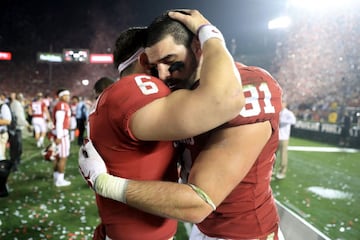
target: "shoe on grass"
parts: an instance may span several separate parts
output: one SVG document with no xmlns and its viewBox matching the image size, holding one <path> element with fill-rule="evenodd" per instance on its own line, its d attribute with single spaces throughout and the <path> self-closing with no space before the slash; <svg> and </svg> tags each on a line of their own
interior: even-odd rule
<svg viewBox="0 0 360 240">
<path fill-rule="evenodd" d="M 62 180 L 58 180 L 55 182 L 55 186 L 58 187 L 63 187 L 71 185 L 71 182 L 64 179 Z"/>
<path fill-rule="evenodd" d="M 277 179 L 282 180 L 280 179 L 285 179 L 286 177 L 287 176 L 283 173 L 277 173 L 276 176 Z"/>
</svg>

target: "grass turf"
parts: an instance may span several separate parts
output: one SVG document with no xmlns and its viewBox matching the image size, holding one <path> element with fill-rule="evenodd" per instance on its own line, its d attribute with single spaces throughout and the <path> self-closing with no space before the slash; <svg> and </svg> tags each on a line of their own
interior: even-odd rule
<svg viewBox="0 0 360 240">
<path fill-rule="evenodd" d="M 332 239 L 342 239 L 347 240 L 360 239 L 360 208 L 359 204 L 360 200 L 360 153 L 331 152 L 291 151 L 289 151 L 289 162 L 287 176 L 284 180 L 273 180 L 271 184 L 276 199 L 294 211 L 326 235 Z M 291 138 L 289 146 L 310 146 L 327 147 L 331 145 L 299 139 Z M 324 192 L 315 192 L 309 191 L 309 187 L 321 187 Z M 331 194 L 335 191 L 339 191 L 344 195 L 338 194 Z"/>
<path fill-rule="evenodd" d="M 39 150 L 35 145 L 34 139 L 30 137 L 24 139 L 24 152 L 19 171 L 11 173 L 8 182 L 10 194 L 7 198 L 0 198 L 0 239 L 91 239 L 95 227 L 99 222 L 94 195 L 82 179 L 77 169 L 77 156 L 78 146 L 72 144 L 72 152 L 69 159 L 65 177 L 73 182 L 71 186 L 57 189 L 53 184 L 52 175 L 52 164 L 43 160 Z M 359 219 L 360 211 L 358 204 L 360 200 L 360 167 L 360 153 L 338 153 L 304 152 L 289 151 L 289 167 L 287 177 L 283 180 L 272 180 L 273 191 L 277 199 L 285 205 L 293 210 L 332 239 L 359 239 L 360 233 Z M 345 191 L 352 196 L 347 199 L 330 199 L 322 198 L 306 189 L 311 186 L 318 186 Z M 290 146 L 330 146 L 315 142 L 292 138 L 290 142 Z M 180 240 L 187 240 L 187 235 L 181 222 L 175 239 Z"/>
</svg>

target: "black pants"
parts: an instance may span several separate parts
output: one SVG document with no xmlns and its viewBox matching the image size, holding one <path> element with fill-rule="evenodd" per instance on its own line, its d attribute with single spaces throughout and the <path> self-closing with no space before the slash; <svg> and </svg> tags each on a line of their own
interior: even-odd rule
<svg viewBox="0 0 360 240">
<path fill-rule="evenodd" d="M 4 197 L 8 196 L 8 191 L 6 185 L 8 177 L 10 173 L 10 170 L 12 166 L 12 162 L 8 160 L 0 160 L 0 197 Z"/>
<path fill-rule="evenodd" d="M 22 140 L 22 130 L 18 130 L 20 129 L 16 130 L 15 134 L 9 134 L 10 153 L 10 159 L 13 165 L 13 169 L 15 169 L 16 170 L 18 165 L 20 164 L 22 152 L 23 151 Z"/>
<path fill-rule="evenodd" d="M 84 119 L 76 119 L 77 123 L 77 128 L 79 132 L 79 135 L 77 141 L 79 146 L 81 146 L 82 145 L 84 140 L 85 128 L 86 120 Z"/>
</svg>

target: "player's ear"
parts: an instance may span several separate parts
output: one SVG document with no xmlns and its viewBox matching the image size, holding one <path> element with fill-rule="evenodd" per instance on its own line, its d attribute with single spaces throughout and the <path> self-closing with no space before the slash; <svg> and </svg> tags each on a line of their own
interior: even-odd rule
<svg viewBox="0 0 360 240">
<path fill-rule="evenodd" d="M 202 53 L 201 46 L 199 39 L 197 37 L 193 37 L 192 44 L 191 42 L 191 47 L 193 51 L 197 58 L 201 58 L 200 57 Z"/>
<path fill-rule="evenodd" d="M 149 67 L 149 63 L 147 55 L 144 53 L 143 53 L 139 56 L 139 60 L 138 58 L 140 64 L 145 68 L 148 69 Z"/>
</svg>

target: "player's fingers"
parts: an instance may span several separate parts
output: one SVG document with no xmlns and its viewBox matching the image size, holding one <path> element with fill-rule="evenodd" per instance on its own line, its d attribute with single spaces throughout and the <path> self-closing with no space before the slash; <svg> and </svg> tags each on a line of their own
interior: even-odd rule
<svg viewBox="0 0 360 240">
<path fill-rule="evenodd" d="M 186 13 L 189 13 L 182 10 L 177 10 L 175 11 L 171 11 L 168 13 L 169 17 L 173 18 L 172 19 L 180 21 L 186 24 L 188 21 L 188 19 L 187 18 L 191 15 Z"/>
<path fill-rule="evenodd" d="M 198 29 L 201 25 L 208 24 L 209 22 L 207 19 L 202 16 L 200 12 L 196 10 L 180 9 L 179 10 L 171 11 L 167 14 L 173 19 L 182 22 L 188 29 L 194 33 L 196 33 Z"/>
<path fill-rule="evenodd" d="M 170 12 L 178 12 L 184 14 L 191 15 L 191 12 L 194 10 L 190 9 L 172 9 L 174 10 L 170 10 Z"/>
</svg>

